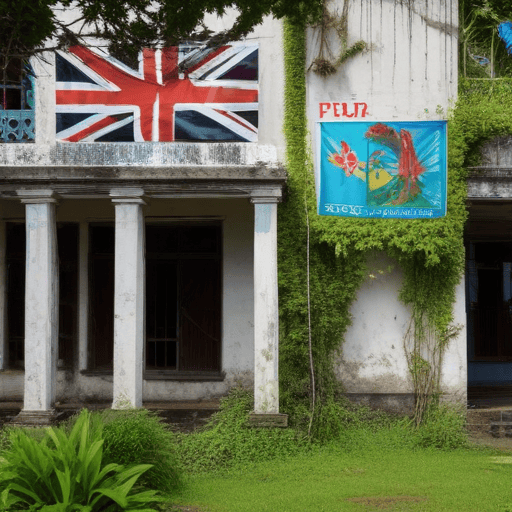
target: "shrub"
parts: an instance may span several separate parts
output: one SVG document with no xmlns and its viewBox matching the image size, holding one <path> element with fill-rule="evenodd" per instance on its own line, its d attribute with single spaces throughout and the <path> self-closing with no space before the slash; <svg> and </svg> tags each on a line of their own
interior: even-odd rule
<svg viewBox="0 0 512 512">
<path fill-rule="evenodd" d="M 181 485 L 181 471 L 178 466 L 178 461 L 175 451 L 176 444 L 175 436 L 160 419 L 156 413 L 143 409 L 132 409 L 120 411 L 109 410 L 93 413 L 103 425 L 104 451 L 104 458 L 107 463 L 114 462 L 129 466 L 136 464 L 152 464 L 151 468 L 141 476 L 139 483 L 148 489 L 155 489 L 168 494 L 176 491 Z"/>
<path fill-rule="evenodd" d="M 299 435 L 294 429 L 266 428 L 248 427 L 248 416 L 253 407 L 253 396 L 251 392 L 242 388 L 234 388 L 229 395 L 221 400 L 220 409 L 203 429 L 190 434 L 179 434 L 179 453 L 182 463 L 189 470 L 197 472 L 226 469 L 296 454 L 308 447 L 307 440 Z"/>
<path fill-rule="evenodd" d="M 39 441 L 21 429 L 10 430 L 10 445 L 2 454 L 3 458 L 0 463 L 0 502 L 3 510 L 20 510 L 25 509 L 58 512 L 70 512 L 77 509 L 83 512 L 131 510 L 152 510 L 146 506 L 162 499 L 156 497 L 155 491 L 135 492 L 133 488 L 139 477 L 151 467 L 147 465 L 140 465 L 127 468 L 115 463 L 105 464 L 103 458 L 103 442 L 101 425 L 95 421 L 91 429 L 91 417 L 87 410 L 83 410 L 68 435 L 63 428 L 48 428 L 43 439 Z"/>
<path fill-rule="evenodd" d="M 414 436 L 416 444 L 421 447 L 430 447 L 447 450 L 468 446 L 468 438 L 465 429 L 465 416 L 461 411 L 450 405 L 444 404 L 438 405 L 433 403 L 428 409 L 423 421 L 414 432 Z"/>
</svg>

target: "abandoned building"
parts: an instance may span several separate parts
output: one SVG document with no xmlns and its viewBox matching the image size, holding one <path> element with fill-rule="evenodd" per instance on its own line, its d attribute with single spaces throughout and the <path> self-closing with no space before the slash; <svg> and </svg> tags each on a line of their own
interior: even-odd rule
<svg viewBox="0 0 512 512">
<path fill-rule="evenodd" d="M 55 401 L 111 401 L 114 407 L 141 406 L 143 402 L 205 399 L 223 395 L 237 383 L 254 386 L 256 414 L 279 416 L 278 374 L 277 211 L 286 182 L 283 124 L 284 83 L 282 23 L 268 18 L 249 38 L 211 54 L 193 46 L 141 51 L 139 70 L 131 69 L 101 50 L 76 47 L 31 61 L 33 75 L 19 63 L 12 64 L 10 86 L 4 84 L 0 128 L 0 400 L 24 400 L 20 419 L 43 421 L 51 417 Z M 358 105 L 365 105 L 365 121 L 442 120 L 457 94 L 458 1 L 404 3 L 397 0 L 377 3 L 366 0 L 349 5 L 348 41 L 365 40 L 368 49 L 352 58 L 335 74 L 325 78 L 306 69 L 308 117 L 313 149 L 320 103 L 344 105 L 325 114 L 325 121 L 354 121 Z M 454 321 L 464 327 L 445 353 L 440 386 L 451 401 L 466 403 L 469 386 L 505 384 L 512 382 L 510 335 L 512 251 L 508 221 L 512 215 L 510 185 L 511 153 L 509 140 L 498 140 L 486 146 L 485 172 L 469 178 L 468 271 L 458 287 Z M 395 264 L 390 272 L 363 285 L 352 308 L 353 324 L 348 330 L 337 370 L 348 394 L 358 401 L 400 410 L 414 399 L 402 341 L 411 314 L 397 298 L 403 275 Z M 319 43 L 318 31 L 307 29 L 307 67 L 313 62 Z M 177 72 L 177 63 L 192 56 L 196 59 L 186 78 Z M 374 265 L 388 265 L 387 259 L 377 253 Z M 344 2 L 333 0 L 329 5 L 340 10 Z M 171 85 L 182 88 L 174 94 Z"/>
<path fill-rule="evenodd" d="M 33 76 L 14 62 L 10 70 L 14 85 L 6 85 L 0 124 L 1 197 L 2 207 L 0 273 L 2 323 L 0 347 L 0 400 L 24 400 L 19 420 L 42 421 L 51 417 L 55 401 L 112 401 L 114 407 L 141 406 L 143 401 L 193 400 L 224 395 L 236 382 L 255 387 L 255 412 L 268 415 L 279 413 L 277 369 L 278 334 L 276 229 L 277 208 L 287 176 L 281 163 L 283 138 L 281 131 L 282 89 L 269 79 L 280 63 L 280 24 L 269 19 L 261 29 L 270 36 L 260 42 L 257 37 L 212 51 L 193 46 L 142 51 L 140 70 L 132 69 L 102 52 L 75 46 L 66 52 L 47 53 L 45 60 L 33 61 Z M 187 77 L 179 76 L 177 65 L 185 58 L 195 59 Z"/>
</svg>

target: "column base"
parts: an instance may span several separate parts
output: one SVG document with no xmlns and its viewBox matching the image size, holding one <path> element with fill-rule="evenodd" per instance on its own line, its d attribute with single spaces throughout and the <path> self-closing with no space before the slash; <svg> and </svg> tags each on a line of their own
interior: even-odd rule
<svg viewBox="0 0 512 512">
<path fill-rule="evenodd" d="M 8 425 L 23 426 L 47 426 L 52 425 L 56 417 L 56 413 L 54 409 L 46 411 L 32 411 L 22 410 Z"/>
<path fill-rule="evenodd" d="M 249 416 L 249 425 L 253 427 L 277 427 L 284 428 L 288 426 L 288 415 L 284 414 L 276 413 L 258 413 L 252 412 Z"/>
</svg>

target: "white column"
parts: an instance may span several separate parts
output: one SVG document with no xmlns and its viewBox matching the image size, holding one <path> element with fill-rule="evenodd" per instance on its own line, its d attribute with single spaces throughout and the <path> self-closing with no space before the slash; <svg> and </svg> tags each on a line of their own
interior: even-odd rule
<svg viewBox="0 0 512 512">
<path fill-rule="evenodd" d="M 78 370 L 80 371 L 88 369 L 88 326 L 89 304 L 88 260 L 88 233 L 89 224 L 86 222 L 80 222 L 79 227 L 79 253 L 78 264 L 79 280 L 78 309 Z"/>
<path fill-rule="evenodd" d="M 6 226 L 4 221 L 0 221 L 0 370 L 6 369 L 8 365 L 8 348 L 6 324 L 6 304 L 7 282 L 6 251 Z"/>
<path fill-rule="evenodd" d="M 55 399 L 58 337 L 58 311 L 59 293 L 57 240 L 54 191 L 49 190 L 25 190 L 17 192 L 26 207 L 26 274 L 25 297 L 25 361 L 24 406 L 20 416 L 28 416 L 35 415 L 41 418 L 51 415 Z"/>
<path fill-rule="evenodd" d="M 144 240 L 143 191 L 139 189 L 115 189 L 110 192 L 115 208 L 115 281 L 114 316 L 114 367 L 113 390 L 113 409 L 119 409 L 142 406 L 143 349 L 144 345 L 144 303 L 145 289 Z"/>
<path fill-rule="evenodd" d="M 55 112 L 56 106 L 56 99 L 55 86 L 56 82 L 55 69 L 55 52 L 51 51 L 46 51 L 38 56 L 30 59 L 37 81 L 35 93 L 35 143 L 41 147 L 45 147 L 49 153 L 51 147 L 55 146 L 56 134 Z"/>
<path fill-rule="evenodd" d="M 254 253 L 254 363 L 254 391 L 255 399 L 254 410 L 255 414 L 279 414 L 278 348 L 278 296 L 277 263 L 277 197 L 254 197 L 250 200 L 254 203 L 255 212 Z"/>
</svg>

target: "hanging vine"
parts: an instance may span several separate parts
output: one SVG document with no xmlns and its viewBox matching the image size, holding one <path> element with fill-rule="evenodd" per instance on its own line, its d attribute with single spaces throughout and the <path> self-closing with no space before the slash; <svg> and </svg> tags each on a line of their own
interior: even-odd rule
<svg viewBox="0 0 512 512">
<path fill-rule="evenodd" d="M 318 54 L 311 64 L 309 69 L 324 77 L 334 74 L 341 65 L 351 58 L 369 48 L 362 39 L 349 46 L 348 43 L 348 20 L 349 0 L 344 1 L 341 15 L 334 14 L 329 11 L 327 7 L 327 1 L 324 0 L 321 20 L 316 24 L 312 26 L 318 30 L 319 44 Z M 333 48 L 334 39 L 341 48 L 337 54 Z"/>
<path fill-rule="evenodd" d="M 305 73 L 305 26 L 286 23 L 285 30 L 285 131 L 287 143 L 287 167 L 289 175 L 287 201 L 279 207 L 279 277 L 281 312 L 281 379 L 284 410 L 293 411 L 295 421 L 313 421 L 312 431 L 323 435 L 340 427 L 335 415 L 329 414 L 341 391 L 334 369 L 334 356 L 342 350 L 343 335 L 351 321 L 349 309 L 358 288 L 368 273 L 366 266 L 367 256 L 375 251 L 384 251 L 395 260 L 403 271 L 404 277 L 399 299 L 411 309 L 411 324 L 403 341 L 416 399 L 416 423 L 421 422 L 429 405 L 439 398 L 443 356 L 450 340 L 458 333 L 459 326 L 453 325 L 453 307 L 455 292 L 464 268 L 463 230 L 466 217 L 466 171 L 468 147 L 472 147 L 472 132 L 466 130 L 468 119 L 462 123 L 457 108 L 449 121 L 448 138 L 448 204 L 446 217 L 434 219 L 363 219 L 320 216 L 316 214 L 313 170 L 308 158 Z M 313 389 L 311 362 L 308 352 L 312 353 L 316 406 L 311 408 Z M 306 281 L 308 261 L 310 267 L 309 282 Z M 305 212 L 303 197 L 308 198 Z"/>
<path fill-rule="evenodd" d="M 285 59 L 285 133 L 287 144 L 287 160 L 288 178 L 286 199 L 279 207 L 278 236 L 278 256 L 280 311 L 280 393 L 283 407 L 290 415 L 291 422 L 304 428 L 313 438 L 340 429 L 340 416 L 328 412 L 342 391 L 334 373 L 334 358 L 340 348 L 340 341 L 350 322 L 349 308 L 357 289 L 365 276 L 362 255 L 352 250 L 350 255 L 337 257 L 331 246 L 319 240 L 318 230 L 314 228 L 316 213 L 316 202 L 312 162 L 308 155 L 306 105 L 305 52 L 305 26 L 286 22 L 284 29 Z M 310 228 L 308 245 L 308 218 Z M 308 279 L 308 262 L 310 270 Z"/>
</svg>

